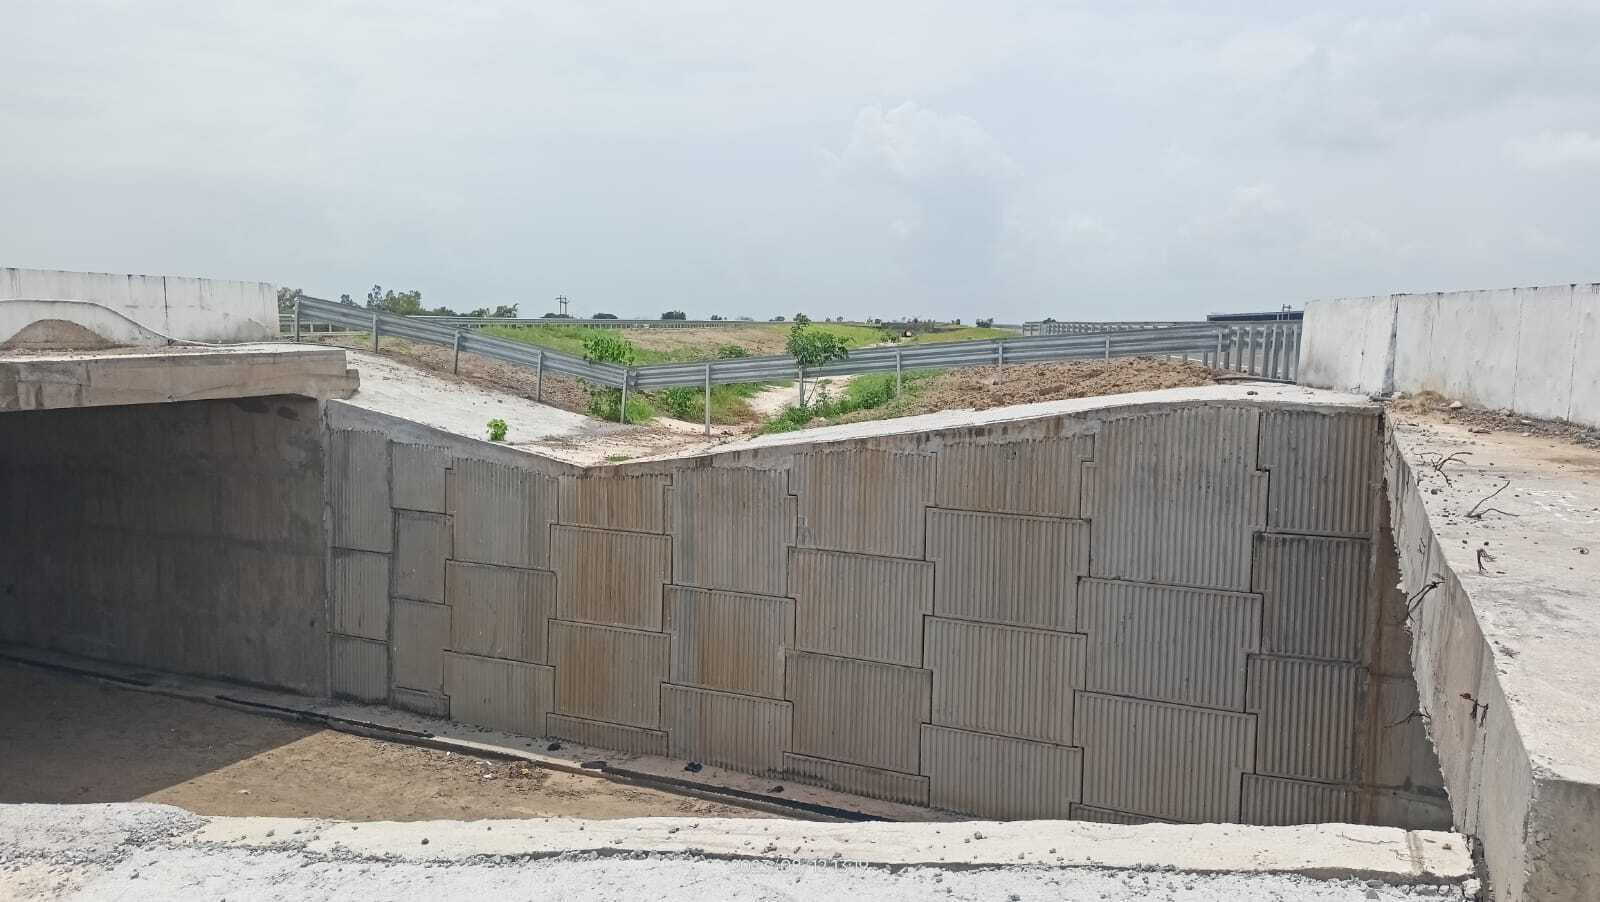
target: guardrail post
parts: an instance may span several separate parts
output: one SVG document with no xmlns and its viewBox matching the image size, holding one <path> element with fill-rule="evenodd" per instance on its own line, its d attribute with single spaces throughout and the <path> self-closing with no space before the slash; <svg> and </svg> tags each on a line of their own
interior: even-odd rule
<svg viewBox="0 0 1600 902">
<path fill-rule="evenodd" d="M 293 326 L 292 331 L 294 344 L 301 342 L 301 299 L 296 297 L 293 313 Z"/>
<path fill-rule="evenodd" d="M 1111 338 L 1110 333 L 1107 333 L 1104 339 L 1104 360 L 1108 365 L 1111 357 Z"/>
<path fill-rule="evenodd" d="M 372 315 L 371 327 L 372 335 L 372 350 L 375 352 L 379 351 L 379 314 L 375 311 Z"/>
<path fill-rule="evenodd" d="M 903 351 L 897 347 L 895 355 L 895 394 L 897 398 L 901 392 L 902 386 L 902 357 Z"/>
<path fill-rule="evenodd" d="M 544 352 L 541 350 L 537 352 L 536 373 L 536 400 L 542 403 L 542 391 L 543 369 Z"/>
<path fill-rule="evenodd" d="M 454 334 L 453 345 L 453 373 L 459 374 L 460 350 L 460 345 L 462 332 L 458 327 Z"/>
<path fill-rule="evenodd" d="M 623 371 L 621 394 L 621 403 L 619 409 L 619 423 L 626 423 L 626 404 L 628 396 L 629 370 L 625 367 Z"/>
<path fill-rule="evenodd" d="M 1223 330 L 1218 328 L 1216 340 L 1216 349 L 1214 353 L 1211 369 L 1220 369 L 1222 364 Z"/>
<path fill-rule="evenodd" d="M 996 342 L 997 352 L 997 366 L 999 370 L 1003 371 L 1004 365 L 1004 343 L 999 341 Z"/>
<path fill-rule="evenodd" d="M 704 400 L 705 422 L 705 436 L 709 438 L 711 434 L 711 392 L 712 388 L 711 381 L 711 363 L 707 362 L 705 366 L 705 389 Z"/>
</svg>

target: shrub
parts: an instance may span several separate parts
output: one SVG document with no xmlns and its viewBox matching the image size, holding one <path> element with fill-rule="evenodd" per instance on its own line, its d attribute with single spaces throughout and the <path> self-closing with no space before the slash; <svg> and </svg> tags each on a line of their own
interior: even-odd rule
<svg viewBox="0 0 1600 902">
<path fill-rule="evenodd" d="M 624 366 L 631 366 L 636 359 L 637 353 L 633 344 L 614 330 L 596 331 L 583 338 L 584 359 L 589 362 L 618 364 Z"/>
<path fill-rule="evenodd" d="M 717 350 L 716 355 L 719 359 L 736 359 L 750 356 L 748 350 L 743 347 L 736 345 L 728 344 L 720 346 Z"/>
<path fill-rule="evenodd" d="M 508 425 L 503 419 L 495 418 L 487 422 L 488 440 L 492 442 L 503 442 L 506 438 L 508 431 Z"/>
<path fill-rule="evenodd" d="M 683 386 L 664 389 L 657 395 L 668 415 L 681 420 L 691 420 L 704 416 L 703 390 Z"/>
</svg>

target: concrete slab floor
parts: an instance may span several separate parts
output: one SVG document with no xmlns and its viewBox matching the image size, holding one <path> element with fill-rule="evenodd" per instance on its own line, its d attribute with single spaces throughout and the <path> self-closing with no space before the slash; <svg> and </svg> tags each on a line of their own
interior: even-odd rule
<svg viewBox="0 0 1600 902">
<path fill-rule="evenodd" d="M 1471 898 L 1477 887 L 1459 837 L 1368 828 L 1211 828 L 1212 843 L 1196 841 L 1203 828 L 1079 826 L 1074 836 L 1064 823 L 962 824 L 943 844 L 928 841 L 936 825 L 824 825 L 785 821 L 710 821 L 671 819 L 609 822 L 564 821 L 386 824 L 340 824 L 304 820 L 201 818 L 164 805 L 0 806 L 0 894 L 57 899 L 465 899 L 837 899 L 1132 900 L 1361 902 Z M 1158 844 L 1207 858 L 1205 870 L 1158 868 L 1149 855 Z M 1316 860 L 1319 848 L 1344 861 L 1344 871 L 1273 870 L 1293 859 Z M 1053 866 L 1043 858 L 1049 843 L 1056 843 L 1069 865 Z M 1082 867 L 1086 855 L 1099 855 L 1114 865 Z M 942 849 L 956 863 L 938 864 L 930 857 Z"/>
<path fill-rule="evenodd" d="M 0 663 L 0 802 L 166 802 L 200 814 L 293 816 L 364 820 L 466 819 L 571 816 L 598 818 L 668 815 L 767 817 L 745 808 L 582 775 L 377 740 L 136 690 Z"/>
</svg>

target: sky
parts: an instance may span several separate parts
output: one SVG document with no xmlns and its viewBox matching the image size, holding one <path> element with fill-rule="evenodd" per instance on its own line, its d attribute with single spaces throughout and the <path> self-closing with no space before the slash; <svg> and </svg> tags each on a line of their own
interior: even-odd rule
<svg viewBox="0 0 1600 902">
<path fill-rule="evenodd" d="M 511 302 L 535 316 L 566 294 L 575 314 L 834 317 L 1165 319 L 1302 304 L 1317 297 L 1600 281 L 1600 3 L 1199 2 L 1195 3 L 890 0 L 804 3 L 380 0 L 316 2 L 0 0 L 6 51 L 0 55 L 0 265 L 264 280 L 330 298 L 371 288 L 421 289 L 425 303 L 462 310 Z"/>
</svg>

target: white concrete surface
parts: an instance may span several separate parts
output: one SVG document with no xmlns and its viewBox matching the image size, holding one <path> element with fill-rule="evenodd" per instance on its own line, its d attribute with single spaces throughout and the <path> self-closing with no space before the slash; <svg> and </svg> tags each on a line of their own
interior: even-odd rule
<svg viewBox="0 0 1600 902">
<path fill-rule="evenodd" d="M 953 899 L 1236 900 L 1401 900 L 1461 898 L 1476 888 L 1462 837 L 1341 826 L 1304 828 L 1121 826 L 1051 822 L 920 825 L 826 825 L 798 822 L 662 818 L 609 822 L 566 820 L 385 823 L 199 817 L 169 806 L 127 804 L 70 806 L 0 806 L 0 894 L 51 899 L 573 899 Z"/>
<path fill-rule="evenodd" d="M 1372 393 L 1435 391 L 1473 406 L 1510 409 L 1533 416 L 1600 425 L 1600 283 L 1314 301 L 1306 307 L 1300 383 L 1313 386 Z"/>
<path fill-rule="evenodd" d="M 0 344 L 12 339 L 19 332 L 40 320 L 56 320 L 79 325 L 113 343 L 148 345 L 165 343 L 165 338 L 212 342 L 262 341 L 276 337 L 278 330 L 276 288 L 268 283 L 178 277 L 0 268 Z"/>
</svg>

